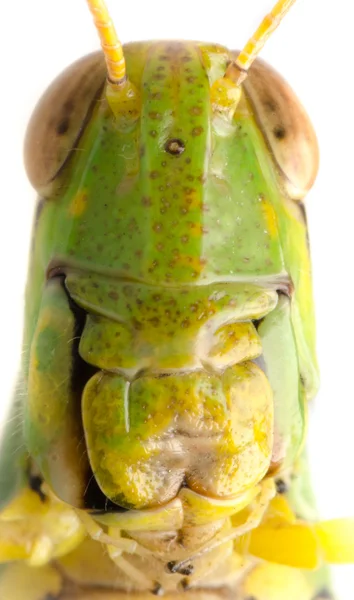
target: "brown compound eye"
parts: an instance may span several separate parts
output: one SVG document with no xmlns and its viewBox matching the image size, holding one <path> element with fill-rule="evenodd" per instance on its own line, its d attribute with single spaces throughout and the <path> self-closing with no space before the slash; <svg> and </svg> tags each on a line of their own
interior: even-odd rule
<svg viewBox="0 0 354 600">
<path fill-rule="evenodd" d="M 29 179 L 34 188 L 43 194 L 49 183 L 53 180 L 64 165 L 82 132 L 92 105 L 99 93 L 105 81 L 106 69 L 103 55 L 98 51 L 79 60 L 69 67 L 52 83 L 38 103 L 31 118 L 26 134 L 24 152 L 25 165 Z"/>
<path fill-rule="evenodd" d="M 265 63 L 258 59 L 252 66 L 243 85 L 247 96 L 253 108 L 255 116 L 270 150 L 279 169 L 280 181 L 288 196 L 296 200 L 302 200 L 313 184 L 318 171 L 319 157 L 317 138 L 307 113 L 290 87 L 280 75 Z"/>
</svg>

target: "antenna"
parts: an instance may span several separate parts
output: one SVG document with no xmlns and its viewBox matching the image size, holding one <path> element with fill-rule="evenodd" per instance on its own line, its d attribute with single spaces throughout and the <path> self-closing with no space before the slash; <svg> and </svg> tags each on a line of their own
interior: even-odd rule
<svg viewBox="0 0 354 600">
<path fill-rule="evenodd" d="M 122 45 L 118 37 L 104 0 L 87 0 L 89 8 L 93 16 L 95 25 L 98 31 L 100 37 L 102 49 L 106 60 L 108 75 L 108 80 L 112 85 L 121 86 L 126 82 L 126 67 Z"/>
<path fill-rule="evenodd" d="M 225 73 L 225 77 L 233 81 L 236 85 L 240 85 L 245 79 L 252 64 L 259 54 L 269 37 L 277 28 L 288 11 L 296 0 L 279 0 L 269 14 L 264 19 L 252 37 L 248 41 L 236 60 L 230 64 Z"/>
</svg>

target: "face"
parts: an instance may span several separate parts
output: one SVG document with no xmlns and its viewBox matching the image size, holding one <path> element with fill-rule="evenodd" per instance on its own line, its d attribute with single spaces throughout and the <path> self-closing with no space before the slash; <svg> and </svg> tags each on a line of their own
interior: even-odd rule
<svg viewBox="0 0 354 600">
<path fill-rule="evenodd" d="M 294 245 L 304 266 L 308 258 L 305 223 L 298 202 L 313 181 L 317 167 L 315 136 L 300 104 L 290 105 L 294 95 L 280 77 L 260 62 L 244 88 L 233 118 L 226 120 L 215 105 L 215 87 L 233 56 L 224 47 L 187 43 L 158 43 L 129 44 L 125 49 L 128 74 L 134 88 L 113 111 L 104 96 L 104 67 L 101 57 L 93 54 L 70 68 L 47 93 L 32 119 L 26 143 L 28 173 L 42 195 L 35 232 L 28 303 L 29 375 L 28 441 L 32 452 L 57 494 L 74 505 L 98 507 L 102 497 L 123 508 L 148 508 L 171 501 L 184 485 L 205 496 L 225 498 L 244 493 L 298 450 L 304 431 L 298 367 L 291 374 L 295 393 L 287 396 L 297 417 L 295 440 L 282 410 L 274 410 L 274 387 L 279 387 L 279 374 L 272 377 L 272 347 L 266 356 L 268 315 L 277 313 L 277 328 L 290 328 L 289 299 L 292 294 L 299 304 L 307 284 L 293 271 L 292 256 Z M 57 406 L 47 376 L 59 385 L 64 371 L 70 372 L 71 385 L 61 386 Z M 296 344 L 292 332 L 286 351 L 296 363 Z M 56 348 L 55 361 L 48 361 L 48 347 Z M 62 481 L 70 463 L 70 484 Z M 54 413 L 43 421 L 44 406 Z"/>
</svg>

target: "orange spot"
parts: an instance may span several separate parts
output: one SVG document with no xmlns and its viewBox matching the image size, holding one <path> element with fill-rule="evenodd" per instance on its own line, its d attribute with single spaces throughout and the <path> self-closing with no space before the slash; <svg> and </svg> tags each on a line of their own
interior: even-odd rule
<svg viewBox="0 0 354 600">
<path fill-rule="evenodd" d="M 79 217 L 84 213 L 87 207 L 87 203 L 88 197 L 87 190 L 80 190 L 74 197 L 69 207 L 69 211 L 72 216 Z"/>
<path fill-rule="evenodd" d="M 204 265 L 201 261 L 199 257 L 194 257 L 190 255 L 186 254 L 180 254 L 177 260 L 178 265 L 181 266 L 185 266 L 189 267 L 194 270 L 197 275 L 198 275 L 202 272 Z"/>
<path fill-rule="evenodd" d="M 186 189 L 185 199 L 185 203 L 189 210 L 198 209 L 202 208 L 202 204 L 200 192 L 193 188 L 188 188 L 190 189 Z"/>
</svg>

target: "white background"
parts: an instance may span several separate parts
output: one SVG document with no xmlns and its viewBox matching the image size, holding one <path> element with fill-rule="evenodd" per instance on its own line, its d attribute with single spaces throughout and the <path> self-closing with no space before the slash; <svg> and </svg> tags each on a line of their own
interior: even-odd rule
<svg viewBox="0 0 354 600">
<path fill-rule="evenodd" d="M 310 427 L 311 456 L 318 499 L 323 517 L 354 515 L 353 463 L 354 441 L 353 343 L 354 337 L 353 296 L 354 202 L 353 176 L 354 168 L 354 118 L 352 20 L 350 0 L 299 0 L 261 54 L 287 78 L 308 110 L 318 134 L 321 151 L 321 169 L 316 185 L 307 202 L 312 250 L 318 330 L 318 352 L 323 382 Z M 35 194 L 27 182 L 22 163 L 22 143 L 26 125 L 33 107 L 41 93 L 57 73 L 76 58 L 98 47 L 98 41 L 84 0 L 9 0 L 1 8 L 0 174 L 1 314 L 1 386 L 0 409 L 9 400 L 20 356 L 23 296 L 29 236 Z M 272 5 L 272 0 L 220 0 L 208 3 L 191 0 L 108 0 L 122 42 L 153 38 L 184 38 L 219 42 L 234 48 L 240 48 Z M 339 600 L 354 600 L 354 569 L 341 566 L 336 573 Z"/>
</svg>

